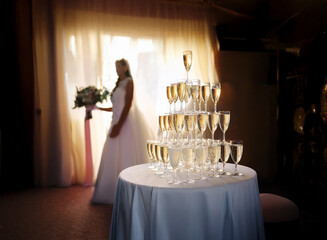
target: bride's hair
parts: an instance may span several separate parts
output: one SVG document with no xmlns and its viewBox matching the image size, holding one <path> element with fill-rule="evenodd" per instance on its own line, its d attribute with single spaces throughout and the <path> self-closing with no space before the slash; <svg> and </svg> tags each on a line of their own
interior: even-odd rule
<svg viewBox="0 0 327 240">
<path fill-rule="evenodd" d="M 125 73 L 127 77 L 131 77 L 132 78 L 131 72 L 130 68 L 129 63 L 126 59 L 122 58 L 122 59 L 116 61 L 116 63 L 119 63 L 123 66 L 127 66 L 127 68 L 126 73 Z"/>
</svg>

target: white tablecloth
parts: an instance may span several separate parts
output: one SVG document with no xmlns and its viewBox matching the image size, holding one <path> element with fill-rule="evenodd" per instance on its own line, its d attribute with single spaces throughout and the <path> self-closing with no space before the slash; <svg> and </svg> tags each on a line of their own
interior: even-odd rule
<svg viewBox="0 0 327 240">
<path fill-rule="evenodd" d="M 223 239 L 230 240 L 234 239 L 247 240 L 264 239 L 264 227 L 256 172 L 250 168 L 241 165 L 237 168 L 244 176 L 225 176 L 198 181 L 194 184 L 186 184 L 176 185 L 168 184 L 166 180 L 154 174 L 146 163 L 128 168 L 121 172 L 118 180 L 113 211 L 110 236 L 110 240 L 123 239 L 178 240 L 191 239 L 198 240 Z M 227 164 L 227 169 L 232 169 L 233 164 Z"/>
</svg>

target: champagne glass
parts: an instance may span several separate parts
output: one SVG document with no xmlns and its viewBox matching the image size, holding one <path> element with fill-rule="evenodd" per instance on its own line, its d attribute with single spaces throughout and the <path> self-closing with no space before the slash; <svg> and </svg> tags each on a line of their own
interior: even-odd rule
<svg viewBox="0 0 327 240">
<path fill-rule="evenodd" d="M 243 151 L 243 141 L 241 140 L 231 140 L 230 143 L 231 149 L 231 153 L 232 159 L 235 165 L 235 170 L 233 174 L 232 172 L 232 175 L 236 176 L 240 176 L 243 174 L 239 172 L 238 173 L 237 168 L 238 164 L 242 157 Z"/>
<path fill-rule="evenodd" d="M 202 96 L 202 90 L 200 84 L 199 87 L 198 99 L 199 107 L 199 112 L 201 112 L 201 108 Z"/>
<path fill-rule="evenodd" d="M 186 86 L 185 90 L 185 94 L 184 99 L 185 105 L 183 106 L 185 106 L 184 110 L 186 113 L 187 109 L 187 105 L 189 101 L 189 100 L 191 97 L 191 83 L 188 81 L 187 81 L 185 86 Z"/>
<path fill-rule="evenodd" d="M 181 112 L 182 110 L 182 106 L 184 101 L 186 89 L 186 84 L 184 80 L 180 80 L 182 81 L 178 81 L 177 84 L 177 91 L 178 97 L 181 103 Z"/>
<path fill-rule="evenodd" d="M 185 123 L 185 128 L 186 126 L 187 136 L 188 142 L 190 142 L 190 139 L 191 137 L 192 139 L 192 132 L 194 131 L 196 122 L 197 118 L 196 120 L 196 115 L 192 113 L 188 113 L 184 115 Z M 190 138 L 189 137 L 190 136 L 191 136 Z"/>
<path fill-rule="evenodd" d="M 177 113 L 173 115 L 174 117 L 174 127 L 177 134 L 177 141 L 181 140 L 180 137 L 182 131 L 184 127 L 184 114 L 182 113 Z"/>
<path fill-rule="evenodd" d="M 201 143 L 203 140 L 203 134 L 207 127 L 208 123 L 208 114 L 204 112 L 200 112 L 199 114 L 198 112 L 197 121 L 198 127 L 200 131 L 201 135 Z"/>
<path fill-rule="evenodd" d="M 159 115 L 159 127 L 162 134 L 161 137 L 162 142 L 164 139 L 164 134 L 166 130 L 165 128 L 164 119 L 164 115 Z"/>
<path fill-rule="evenodd" d="M 219 120 L 219 116 L 218 113 L 212 112 L 210 112 L 209 115 L 208 122 L 208 126 L 210 131 L 212 135 L 212 141 L 214 141 L 214 132 L 216 131 L 218 124 Z"/>
<path fill-rule="evenodd" d="M 201 145 L 198 145 L 194 148 L 196 160 L 198 167 L 199 165 L 200 171 L 200 180 L 204 180 L 208 179 L 203 175 L 203 166 L 205 163 L 207 159 L 208 153 L 208 146 L 204 144 L 199 144 Z"/>
<path fill-rule="evenodd" d="M 171 129 L 170 130 L 169 119 L 169 114 L 164 114 L 164 125 L 166 132 L 166 143 L 170 142 L 169 141 L 169 133 Z"/>
<path fill-rule="evenodd" d="M 171 89 L 170 87 L 172 99 L 174 103 L 174 112 L 176 112 L 176 103 L 178 99 L 177 88 L 177 83 L 173 83 L 170 85 Z"/>
<path fill-rule="evenodd" d="M 173 102 L 173 98 L 171 92 L 171 86 L 169 85 L 170 86 L 166 86 L 166 93 L 169 103 L 169 112 L 171 112 L 171 106 Z"/>
<path fill-rule="evenodd" d="M 214 103 L 214 112 L 217 112 L 217 103 L 220 97 L 221 91 L 221 85 L 219 81 L 217 84 L 215 84 L 211 85 L 211 98 Z"/>
<path fill-rule="evenodd" d="M 160 154 L 159 154 L 162 161 L 164 165 L 164 167 L 163 174 L 159 177 L 166 178 L 171 176 L 168 173 L 167 169 L 169 161 L 168 158 L 168 145 L 166 144 L 160 144 Z"/>
<path fill-rule="evenodd" d="M 168 117 L 169 128 L 172 133 L 172 136 L 176 131 L 175 132 L 174 121 L 174 114 L 169 114 Z M 171 142 L 173 142 L 174 138 L 174 136 L 171 137 Z"/>
<path fill-rule="evenodd" d="M 213 173 L 210 175 L 208 176 L 213 177 L 220 177 L 220 176 L 217 170 L 218 166 L 218 163 L 221 156 L 221 146 L 218 141 L 212 141 L 208 147 L 208 157 L 209 161 L 213 168 Z"/>
<path fill-rule="evenodd" d="M 168 183 L 175 184 L 179 184 L 182 182 L 178 180 L 177 179 L 177 168 L 179 164 L 180 160 L 182 156 L 181 155 L 181 150 L 179 145 L 170 145 L 168 148 L 168 156 L 171 167 L 172 166 L 174 174 L 173 176 L 173 180 Z"/>
<path fill-rule="evenodd" d="M 189 144 L 182 146 L 182 156 L 185 167 L 187 170 L 187 177 L 186 182 L 191 184 L 195 183 L 195 181 L 194 179 L 190 177 L 190 169 L 194 161 L 194 149 L 193 145 Z"/>
<path fill-rule="evenodd" d="M 164 170 L 162 168 L 161 163 L 163 163 L 162 157 L 160 151 L 161 146 L 161 142 L 159 141 L 158 140 L 155 144 L 155 152 L 158 163 L 158 172 L 157 170 L 156 174 L 160 175 L 164 174 Z"/>
<path fill-rule="evenodd" d="M 200 101 L 199 100 L 200 81 L 199 79 L 195 79 L 191 81 L 191 94 L 193 102 L 193 110 L 195 113 L 196 109 L 196 102 Z"/>
<path fill-rule="evenodd" d="M 210 96 L 210 85 L 208 84 L 203 84 L 201 87 L 202 102 L 203 100 L 205 104 L 205 110 L 203 111 L 207 112 L 207 102 Z"/>
<path fill-rule="evenodd" d="M 225 142 L 221 143 L 221 159 L 223 164 L 223 168 L 221 174 L 222 175 L 230 175 L 230 173 L 226 172 L 225 167 L 225 165 L 229 158 L 230 154 L 230 144 L 228 142 Z"/>
<path fill-rule="evenodd" d="M 156 174 L 157 174 L 157 173 L 159 170 L 159 161 L 156 154 L 156 141 L 152 141 L 151 144 L 151 151 L 154 163 L 155 163 L 155 167 L 153 169 Z"/>
<path fill-rule="evenodd" d="M 152 146 L 151 145 L 153 141 L 149 140 L 147 140 L 147 152 L 149 160 L 150 163 L 149 168 L 153 169 L 154 167 L 154 162 L 152 154 L 152 148 L 151 150 Z"/>
<path fill-rule="evenodd" d="M 227 130 L 229 126 L 230 122 L 230 111 L 220 111 L 218 112 L 219 116 L 219 126 L 221 130 L 223 133 L 223 142 L 225 142 L 225 133 Z"/>
<path fill-rule="evenodd" d="M 184 66 L 187 72 L 187 82 L 189 78 L 188 77 L 188 73 L 191 67 L 192 63 L 192 51 L 190 50 L 186 50 L 188 51 L 184 51 L 183 54 L 183 58 Z"/>
</svg>

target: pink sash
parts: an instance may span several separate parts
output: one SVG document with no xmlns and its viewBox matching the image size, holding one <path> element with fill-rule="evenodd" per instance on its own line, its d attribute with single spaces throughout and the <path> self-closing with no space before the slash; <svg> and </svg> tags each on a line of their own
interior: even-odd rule
<svg viewBox="0 0 327 240">
<path fill-rule="evenodd" d="M 86 158 L 85 173 L 85 177 L 83 186 L 88 187 L 86 186 L 91 186 L 93 183 L 93 170 L 92 151 L 91 145 L 90 126 L 90 120 L 85 118 L 84 126 L 85 134 L 85 154 Z"/>
</svg>

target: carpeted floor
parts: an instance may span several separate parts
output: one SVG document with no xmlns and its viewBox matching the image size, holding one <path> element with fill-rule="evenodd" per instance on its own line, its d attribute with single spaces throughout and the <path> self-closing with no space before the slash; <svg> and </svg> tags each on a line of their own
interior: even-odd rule
<svg viewBox="0 0 327 240">
<path fill-rule="evenodd" d="M 0 195 L 0 240 L 30 240 L 58 240 L 63 240 L 68 239 L 77 240 L 81 239 L 86 240 L 91 239 L 100 240 L 104 239 L 108 240 L 109 236 L 112 210 L 112 205 L 94 205 L 90 203 L 93 191 L 93 187 L 87 187 L 76 186 L 67 188 L 36 188 L 6 192 Z"/>
<path fill-rule="evenodd" d="M 87 240 L 92 239 L 96 240 L 109 239 L 112 210 L 112 205 L 94 205 L 90 203 L 93 192 L 93 187 L 88 187 L 75 186 L 67 188 L 35 188 L 18 190 L 0 193 L 0 240 Z M 302 239 L 327 239 L 326 217 L 327 211 L 326 205 L 327 197 L 327 193 L 326 189 L 319 189 L 307 191 L 286 188 L 279 185 L 260 185 L 260 192 L 268 192 L 278 194 L 291 199 L 298 205 L 302 224 Z"/>
</svg>

